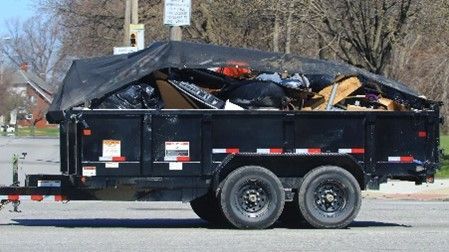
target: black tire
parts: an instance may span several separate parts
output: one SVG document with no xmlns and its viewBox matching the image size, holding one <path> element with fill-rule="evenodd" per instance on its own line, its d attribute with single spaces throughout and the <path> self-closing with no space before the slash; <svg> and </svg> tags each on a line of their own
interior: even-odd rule
<svg viewBox="0 0 449 252">
<path fill-rule="evenodd" d="M 301 212 L 305 219 L 312 227 L 319 228 L 343 228 L 349 225 L 355 218 L 360 210 L 361 202 L 361 192 L 359 184 L 352 174 L 340 167 L 334 166 L 323 166 L 314 169 L 305 175 L 303 182 L 300 187 L 298 198 L 298 204 Z"/>
<path fill-rule="evenodd" d="M 228 222 L 235 227 L 242 229 L 263 229 L 269 227 L 278 219 L 282 212 L 285 201 L 285 193 L 282 184 L 275 174 L 264 168 L 256 166 L 244 166 L 234 171 L 227 176 L 220 193 L 220 201 L 221 209 Z"/>
<path fill-rule="evenodd" d="M 210 223 L 215 224 L 221 224 L 225 223 L 225 219 L 221 211 L 220 206 L 218 200 L 211 192 L 205 195 L 195 199 L 190 202 L 191 207 L 194 212 L 202 219 Z"/>
</svg>

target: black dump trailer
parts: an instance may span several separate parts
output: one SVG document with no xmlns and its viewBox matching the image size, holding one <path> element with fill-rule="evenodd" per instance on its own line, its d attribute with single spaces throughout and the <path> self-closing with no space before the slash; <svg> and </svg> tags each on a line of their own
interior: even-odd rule
<svg viewBox="0 0 449 252">
<path fill-rule="evenodd" d="M 227 223 L 238 228 L 267 228 L 278 220 L 296 223 L 303 221 L 316 228 L 343 228 L 350 224 L 356 216 L 361 206 L 361 190 L 369 188 L 375 189 L 389 178 L 412 181 L 418 184 L 432 181 L 439 164 L 439 126 L 442 122 L 439 113 L 440 104 L 420 97 L 400 84 L 349 66 L 290 56 L 241 49 L 177 42 L 155 44 L 138 53 L 74 62 L 51 107 L 47 118 L 60 124 L 61 175 L 27 175 L 25 187 L 0 187 L 0 195 L 4 195 L 2 203 L 17 202 L 25 195 L 40 201 L 47 195 L 54 195 L 56 200 L 104 200 L 177 201 L 189 202 L 199 217 L 212 223 Z M 119 109 L 95 108 L 91 105 L 95 100 L 162 69 L 202 69 L 225 66 L 231 61 L 245 62 L 246 67 L 268 71 L 296 71 L 304 73 L 349 74 L 376 81 L 382 92 L 409 102 L 412 108 L 407 111 L 348 111 L 334 110 L 322 111 L 254 109 L 230 110 L 212 108 L 179 109 L 155 108 Z M 191 97 L 210 105 L 217 104 L 209 94 L 190 89 Z"/>
</svg>

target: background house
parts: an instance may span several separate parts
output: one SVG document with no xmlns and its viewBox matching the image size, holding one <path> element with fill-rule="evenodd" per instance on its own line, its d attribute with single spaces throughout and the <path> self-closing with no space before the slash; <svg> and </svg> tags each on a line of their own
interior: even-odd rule
<svg viewBox="0 0 449 252">
<path fill-rule="evenodd" d="M 13 92 L 17 93 L 24 99 L 23 106 L 16 109 L 17 123 L 20 126 L 31 126 L 34 124 L 37 128 L 54 127 L 54 125 L 50 125 L 45 118 L 45 115 L 52 100 L 52 96 L 55 89 L 36 74 L 29 70 L 27 64 L 22 64 L 17 71 L 13 72 L 9 81 L 9 85 Z M 13 118 L 14 111 L 11 116 Z"/>
</svg>

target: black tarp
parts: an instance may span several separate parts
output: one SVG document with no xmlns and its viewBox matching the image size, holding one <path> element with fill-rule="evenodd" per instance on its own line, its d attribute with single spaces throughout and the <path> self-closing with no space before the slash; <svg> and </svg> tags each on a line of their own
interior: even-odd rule
<svg viewBox="0 0 449 252">
<path fill-rule="evenodd" d="M 129 54 L 108 56 L 74 61 L 56 95 L 49 109 L 50 121 L 56 121 L 51 115 L 95 99 L 99 99 L 106 95 L 146 76 L 156 70 L 170 68 L 186 68 L 199 69 L 239 65 L 248 67 L 257 71 L 300 73 L 307 75 L 324 75 L 328 76 L 349 75 L 357 75 L 363 80 L 377 83 L 383 91 L 393 98 L 414 103 L 426 104 L 430 102 L 420 98 L 419 94 L 400 83 L 355 67 L 342 63 L 301 57 L 289 54 L 283 54 L 205 44 L 186 42 L 157 42 L 143 50 Z"/>
</svg>

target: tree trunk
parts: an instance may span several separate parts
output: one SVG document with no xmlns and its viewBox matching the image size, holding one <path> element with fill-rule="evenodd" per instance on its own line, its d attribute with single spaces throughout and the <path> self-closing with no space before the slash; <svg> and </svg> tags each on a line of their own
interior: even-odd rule
<svg viewBox="0 0 449 252">
<path fill-rule="evenodd" d="M 285 53 L 291 53 L 291 43 L 292 29 L 293 23 L 292 25 L 293 20 L 293 16 L 295 4 L 295 2 L 294 0 L 290 0 L 290 2 L 288 10 L 288 16 L 286 24 L 286 36 L 285 49 Z"/>
<path fill-rule="evenodd" d="M 276 4 L 275 11 L 275 16 L 273 32 L 273 51 L 275 52 L 279 52 L 279 44 L 280 26 L 280 14 L 281 0 L 278 0 Z"/>
<path fill-rule="evenodd" d="M 35 127 L 36 127 L 34 123 L 33 123 L 31 127 L 30 134 L 32 137 L 35 137 Z"/>
</svg>

